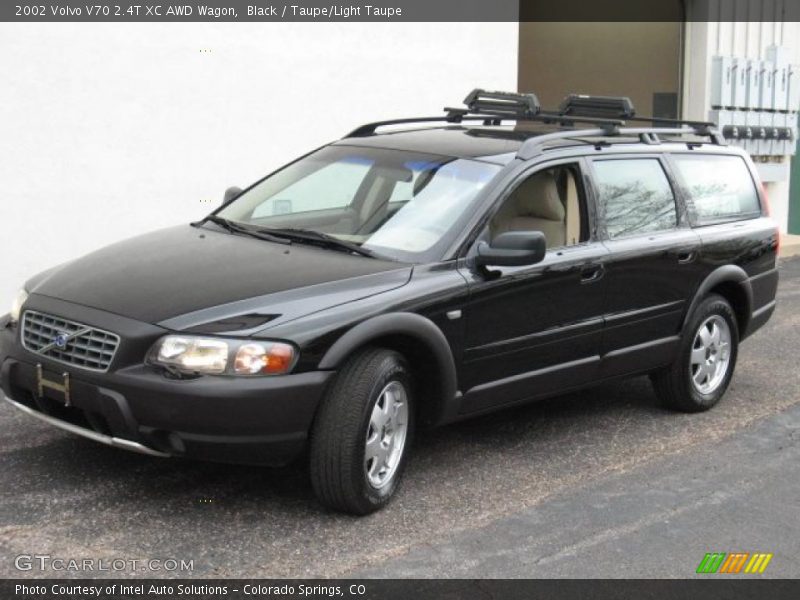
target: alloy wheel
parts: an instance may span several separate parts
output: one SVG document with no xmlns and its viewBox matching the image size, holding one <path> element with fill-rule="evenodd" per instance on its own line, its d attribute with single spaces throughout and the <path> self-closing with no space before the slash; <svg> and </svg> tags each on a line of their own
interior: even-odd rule
<svg viewBox="0 0 800 600">
<path fill-rule="evenodd" d="M 730 365 L 731 341 L 731 330 L 726 320 L 721 315 L 712 315 L 701 324 L 694 338 L 690 358 L 690 370 L 692 382 L 696 390 L 702 394 L 707 395 L 713 393 L 724 381 Z"/>
<path fill-rule="evenodd" d="M 390 483 L 397 471 L 403 455 L 408 429 L 408 417 L 409 413 L 407 392 L 403 384 L 395 380 L 387 384 L 380 393 L 374 403 L 367 429 L 365 445 L 364 468 L 368 483 L 378 490 Z"/>
</svg>

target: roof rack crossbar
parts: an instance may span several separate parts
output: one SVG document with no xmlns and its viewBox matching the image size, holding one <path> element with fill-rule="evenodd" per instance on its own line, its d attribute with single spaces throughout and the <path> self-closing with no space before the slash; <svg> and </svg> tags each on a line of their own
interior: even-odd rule
<svg viewBox="0 0 800 600">
<path fill-rule="evenodd" d="M 626 124 L 623 120 L 586 117 L 576 117 L 544 112 L 526 118 L 509 115 L 486 112 L 472 113 L 463 109 L 445 108 L 447 115 L 429 117 L 405 118 L 373 122 L 362 125 L 350 132 L 344 137 L 366 137 L 374 134 L 379 127 L 395 125 L 422 123 L 460 123 L 464 121 L 483 121 L 485 125 L 500 125 L 502 121 L 531 122 L 538 122 L 568 126 L 576 124 L 593 124 L 606 127 L 611 134 L 614 129 Z"/>
<path fill-rule="evenodd" d="M 541 111 L 535 115 L 524 117 L 505 115 L 488 112 L 476 113 L 468 113 L 471 115 L 499 120 L 522 122 L 539 122 L 547 124 L 555 124 L 565 126 L 570 126 L 581 123 L 597 125 L 603 127 L 607 127 L 612 130 L 625 124 L 625 120 L 580 116 L 562 115 L 558 113 Z M 448 113 L 462 109 L 445 108 Z"/>
<path fill-rule="evenodd" d="M 625 121 L 620 119 L 616 119 L 575 115 L 566 115 L 558 113 L 541 111 L 537 116 L 537 120 L 547 123 L 569 126 L 580 123 L 598 125 L 612 132 L 621 126 L 625 125 Z"/>
<path fill-rule="evenodd" d="M 416 117 L 395 119 L 372 122 L 360 126 L 349 133 L 344 137 L 365 137 L 374 134 L 377 128 L 385 126 L 418 123 L 431 123 L 438 122 L 459 123 L 463 121 L 484 121 L 488 118 L 486 115 L 480 116 L 475 116 L 467 115 L 467 110 L 458 109 L 458 111 L 449 111 L 446 115 L 426 117 Z"/>
<path fill-rule="evenodd" d="M 474 113 L 461 109 L 445 107 L 446 115 L 429 117 L 404 118 L 380 121 L 364 124 L 348 133 L 345 137 L 366 137 L 374 134 L 379 127 L 405 124 L 442 122 L 443 123 L 460 123 L 464 121 L 483 121 L 485 125 L 500 125 L 502 121 L 531 122 L 537 122 L 567 126 L 578 124 L 593 124 L 606 128 L 611 135 L 616 128 L 625 124 L 624 120 L 561 115 L 557 113 L 542 112 L 536 115 L 523 118 L 516 116 L 486 112 Z"/>
<path fill-rule="evenodd" d="M 602 128 L 578 130 L 563 130 L 530 138 L 524 142 L 517 152 L 517 157 L 524 160 L 530 159 L 540 154 L 545 144 L 551 141 L 561 139 L 611 137 L 618 136 L 647 137 L 650 143 L 659 143 L 661 135 L 668 136 L 694 135 L 710 137 L 713 144 L 723 145 L 727 144 L 719 132 L 711 127 L 685 127 L 669 128 L 665 127 L 619 128 L 610 134 L 607 128 Z"/>
<path fill-rule="evenodd" d="M 647 122 L 668 125 L 686 125 L 694 127 L 710 126 L 713 127 L 717 125 L 712 122 L 702 121 L 686 120 L 648 116 L 634 116 L 626 119 L 626 121 L 637 122 Z"/>
</svg>

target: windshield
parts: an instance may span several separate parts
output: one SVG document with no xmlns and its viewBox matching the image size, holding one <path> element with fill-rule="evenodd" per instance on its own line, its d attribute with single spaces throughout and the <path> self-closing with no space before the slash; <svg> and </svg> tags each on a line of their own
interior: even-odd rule
<svg viewBox="0 0 800 600">
<path fill-rule="evenodd" d="M 345 146 L 328 146 L 286 167 L 258 183 L 216 214 L 232 222 L 270 230 L 297 229 L 316 231 L 360 246 L 379 255 L 410 262 L 430 262 L 439 259 L 470 216 L 478 193 L 500 170 L 500 166 L 479 161 L 391 150 Z"/>
</svg>

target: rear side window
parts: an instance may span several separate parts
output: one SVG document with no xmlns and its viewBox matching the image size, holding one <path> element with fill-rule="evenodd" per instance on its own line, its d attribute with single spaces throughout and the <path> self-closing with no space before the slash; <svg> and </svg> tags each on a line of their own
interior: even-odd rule
<svg viewBox="0 0 800 600">
<path fill-rule="evenodd" d="M 685 186 L 699 223 L 708 223 L 718 221 L 750 218 L 760 215 L 760 205 L 754 182 L 744 160 L 738 156 L 719 156 L 696 154 L 698 155 L 673 155 L 674 162 Z"/>
<path fill-rule="evenodd" d="M 594 165 L 599 193 L 599 198 L 609 237 L 614 238 L 672 229 L 677 226 L 677 215 L 674 195 L 666 175 L 658 159 L 595 160 Z"/>
</svg>

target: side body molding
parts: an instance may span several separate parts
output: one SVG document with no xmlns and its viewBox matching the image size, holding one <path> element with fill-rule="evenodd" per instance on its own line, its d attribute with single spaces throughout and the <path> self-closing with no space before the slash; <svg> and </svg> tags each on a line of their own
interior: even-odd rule
<svg viewBox="0 0 800 600">
<path fill-rule="evenodd" d="M 388 336 L 400 336 L 411 339 L 425 346 L 435 364 L 432 370 L 437 380 L 429 383 L 437 389 L 436 398 L 428 398 L 435 403 L 435 412 L 440 413 L 456 399 L 457 389 L 457 373 L 451 347 L 442 331 L 429 319 L 415 313 L 396 312 L 377 316 L 359 324 L 340 337 L 325 354 L 319 364 L 319 369 L 326 370 L 335 369 L 354 351 L 374 340 Z"/>
<path fill-rule="evenodd" d="M 743 293 L 743 322 L 739 323 L 741 336 L 745 332 L 752 313 L 753 301 L 753 293 L 748 274 L 739 266 L 728 264 L 719 267 L 710 273 L 700 284 L 684 317 L 683 325 L 684 329 L 687 322 L 700 302 L 715 286 L 726 283 L 732 283 L 737 285 Z"/>
</svg>

